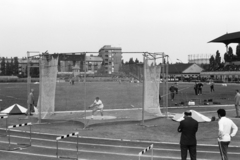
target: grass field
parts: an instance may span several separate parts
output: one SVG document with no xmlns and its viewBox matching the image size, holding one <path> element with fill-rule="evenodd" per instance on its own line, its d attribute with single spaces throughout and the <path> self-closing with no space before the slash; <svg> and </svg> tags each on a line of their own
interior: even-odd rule
<svg viewBox="0 0 240 160">
<path fill-rule="evenodd" d="M 84 83 L 76 83 L 75 85 L 71 85 L 68 83 L 61 82 L 63 83 L 57 83 L 56 95 L 55 100 L 56 111 L 80 110 L 84 110 L 84 103 L 88 106 L 92 103 L 96 96 L 99 96 L 103 102 L 106 109 L 113 109 L 132 108 L 131 104 L 136 108 L 142 108 L 142 84 L 130 83 L 125 83 L 119 84 L 116 82 L 92 82 L 86 83 L 86 96 L 84 96 Z M 234 100 L 235 90 L 240 89 L 240 85 L 229 85 L 225 87 L 215 84 L 215 92 L 210 93 L 210 86 L 204 83 L 203 90 L 203 94 L 196 96 L 193 89 L 194 83 L 178 83 L 179 93 L 175 96 L 175 100 L 172 102 L 169 98 L 169 105 L 170 107 L 178 105 L 182 102 L 186 105 L 189 100 L 194 100 L 196 103 L 196 105 L 203 105 L 203 100 L 213 99 L 213 102 L 217 102 L 221 104 L 233 104 Z M 19 104 L 26 107 L 27 93 L 27 85 L 22 83 L 16 84 L 15 82 L 10 84 L 0 84 L 0 99 L 2 99 L 2 102 L 0 102 L 1 110 L 15 103 Z M 35 88 L 35 101 L 37 101 L 38 95 L 38 84 L 31 84 L 31 88 Z M 160 86 L 160 92 L 162 96 L 162 89 Z"/>
<path fill-rule="evenodd" d="M 120 138 L 136 140 L 145 140 L 179 142 L 180 135 L 177 130 L 179 123 L 171 120 L 171 119 L 162 118 L 150 121 L 146 121 L 146 125 L 156 125 L 156 127 L 142 127 L 135 123 L 112 125 L 106 125 L 94 126 L 94 131 L 88 131 L 88 130 L 81 132 L 81 136 L 87 136 L 107 138 Z M 141 107 L 142 101 L 142 85 L 140 84 L 124 83 L 120 84 L 112 82 L 93 82 L 87 83 L 86 90 L 87 95 L 86 98 L 86 105 L 90 105 L 96 96 L 100 96 L 107 109 L 126 108 L 131 108 L 130 104 L 132 104 L 136 107 Z M 210 93 L 210 88 L 208 85 L 204 85 L 203 90 L 203 95 L 195 96 L 193 88 L 194 83 L 179 83 L 179 93 L 174 101 L 174 102 L 169 101 L 170 106 L 175 106 L 175 103 L 192 99 L 199 99 L 202 101 L 205 99 L 213 99 L 213 101 L 221 102 L 221 104 L 233 104 L 234 100 L 235 90 L 240 88 L 240 85 L 229 85 L 225 87 L 215 84 L 215 93 Z M 56 100 L 56 111 L 67 110 L 78 110 L 83 109 L 84 97 L 84 87 L 83 82 L 72 86 L 68 83 L 57 83 Z M 26 84 L 0 84 L 0 99 L 3 99 L 0 103 L 1 107 L 5 108 L 15 103 L 26 106 L 27 88 Z M 200 123 L 199 128 L 197 135 L 198 143 L 216 144 L 217 130 L 217 121 L 209 123 Z M 73 131 L 80 124 L 70 121 L 69 122 L 49 125 L 38 125 L 32 129 L 36 132 L 45 132 L 63 134 L 70 131 Z M 207 116 L 217 116 L 216 111 L 220 107 L 212 107 L 208 106 L 204 107 L 198 107 L 198 105 L 194 107 L 187 107 L 183 108 L 179 107 L 170 107 L 168 112 L 177 113 L 181 113 L 188 109 L 192 109 L 203 113 Z M 235 115 L 235 111 L 233 106 L 224 107 L 227 111 L 227 116 L 233 118 Z M 231 144 L 240 146 L 240 131 L 238 133 L 231 143 Z M 38 84 L 33 84 L 30 86 L 36 90 L 35 95 L 36 101 L 38 94 Z M 240 119 L 233 119 L 236 124 L 240 127 Z M 15 116 L 12 116 L 9 122 L 15 124 Z M 4 121 L 1 121 L 1 126 L 5 126 Z"/>
</svg>

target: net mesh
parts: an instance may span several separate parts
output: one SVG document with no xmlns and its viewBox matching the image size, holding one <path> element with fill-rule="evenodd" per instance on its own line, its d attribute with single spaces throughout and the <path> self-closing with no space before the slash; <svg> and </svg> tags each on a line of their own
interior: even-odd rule
<svg viewBox="0 0 240 160">
<path fill-rule="evenodd" d="M 160 78 L 161 66 L 156 64 L 156 59 L 154 59 L 146 58 L 145 63 L 145 77 L 144 81 L 145 87 L 145 95 L 144 100 L 145 98 L 145 103 L 144 107 L 145 111 L 151 113 L 151 114 L 162 115 L 160 108 L 159 99 L 159 86 Z"/>
<path fill-rule="evenodd" d="M 56 81 L 57 76 L 58 68 L 57 70 L 58 62 L 58 57 L 53 57 L 52 55 L 51 59 L 46 59 L 48 58 L 43 57 L 40 65 L 41 78 L 40 79 L 40 87 L 41 87 L 40 91 L 41 91 L 40 95 L 41 95 L 39 100 L 41 101 L 41 106 L 39 102 L 38 103 L 38 110 L 42 112 L 38 114 L 40 114 L 42 119 L 48 118 L 55 110 L 55 99 Z"/>
</svg>

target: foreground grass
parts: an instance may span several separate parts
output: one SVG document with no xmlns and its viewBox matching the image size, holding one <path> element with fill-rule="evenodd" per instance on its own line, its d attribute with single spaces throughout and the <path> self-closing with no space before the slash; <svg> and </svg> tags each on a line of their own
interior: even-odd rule
<svg viewBox="0 0 240 160">
<path fill-rule="evenodd" d="M 60 123 L 57 122 L 53 124 L 34 125 L 31 129 L 35 132 L 45 133 L 60 134 L 68 134 L 77 130 L 79 130 L 80 136 L 92 137 L 103 138 L 124 139 L 133 140 L 152 141 L 157 142 L 168 142 L 179 143 L 180 137 L 180 133 L 177 132 L 177 130 L 179 123 L 166 118 L 161 118 L 153 120 L 144 122 L 144 126 L 140 125 L 141 122 L 118 123 L 106 124 L 102 124 L 91 126 L 92 130 L 82 130 L 83 124 L 79 122 L 75 121 L 68 121 Z M 218 126 L 217 121 L 207 123 L 199 123 L 199 129 L 197 133 L 197 139 L 199 144 L 213 144 L 217 145 L 217 141 Z M 231 145 L 240 146 L 240 132 L 238 132 L 236 136 L 232 140 Z M 19 123 L 18 116 L 11 116 L 9 120 L 9 124 L 14 124 Z M 228 116 L 233 117 L 236 113 L 233 111 L 228 111 L 232 109 L 231 107 L 229 108 L 225 108 Z M 233 120 L 240 129 L 240 119 L 233 119 Z M 0 121 L 1 129 L 5 126 L 5 121 Z M 21 120 L 22 123 L 27 120 Z M 20 129 L 24 130 L 24 128 L 16 128 Z"/>
</svg>

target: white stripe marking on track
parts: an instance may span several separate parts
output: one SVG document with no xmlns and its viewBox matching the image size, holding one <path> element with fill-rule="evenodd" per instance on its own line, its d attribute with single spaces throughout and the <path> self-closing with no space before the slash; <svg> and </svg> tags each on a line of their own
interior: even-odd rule
<svg viewBox="0 0 240 160">
<path fill-rule="evenodd" d="M 31 153 L 22 152 L 14 151 L 9 151 L 11 152 L 8 151 L 0 150 L 0 152 L 9 153 L 13 154 L 11 153 L 26 155 L 34 156 L 45 157 L 52 158 L 56 158 L 56 156 L 48 155 L 41 154 Z M 88 160 L 86 159 L 77 159 L 80 160 Z"/>
<path fill-rule="evenodd" d="M 77 150 L 80 152 L 93 153 L 104 154 L 113 155 L 128 156 L 139 157 L 139 155 L 137 154 L 129 154 L 119 153 L 113 152 L 115 153 L 107 152 L 101 152 L 86 150 Z M 165 158 L 172 159 L 177 160 L 175 159 L 180 159 L 179 157 L 175 157 L 161 156 L 152 156 L 155 158 Z M 32 147 L 42 148 L 49 149 L 54 149 L 55 151 L 56 147 L 40 146 L 36 145 L 32 145 Z M 76 151 L 76 149 L 62 148 L 58 148 L 59 150 Z M 10 153 L 17 153 L 21 154 L 21 153 L 23 154 L 23 152 L 10 151 L 12 152 Z M 153 157 L 150 155 L 142 155 L 142 157 Z M 9 151 L 4 151 L 0 150 L 0 152 L 8 152 L 9 154 Z M 197 159 L 200 160 L 210 160 L 208 159 Z M 29 153 L 28 153 L 24 153 L 24 154 L 33 155 Z M 0 142 L 4 143 L 8 143 L 9 142 L 4 142 L 0 141 Z M 215 152 L 218 154 L 219 154 L 219 152 Z M 57 157 L 55 156 L 50 156 L 53 157 Z M 172 149 L 169 150 L 172 151 Z M 168 150 L 163 150 L 166 151 Z M 38 155 L 40 154 L 35 154 Z M 84 159 L 79 159 L 82 160 Z M 14 144 L 13 142 L 12 144 Z"/>
<path fill-rule="evenodd" d="M 80 142 L 77 144 L 81 145 L 81 144 L 83 145 L 96 146 L 111 147 L 120 148 L 137 149 L 143 149 L 143 147 L 129 146 L 113 145 L 103 144 L 87 143 L 82 143 Z M 154 148 L 154 150 L 163 151 L 171 151 L 180 152 L 180 150 L 178 149 L 172 149 L 158 148 Z M 32 138 L 32 140 L 46 141 L 52 142 L 56 142 L 56 140 L 52 140 L 39 138 Z M 65 143 L 72 144 L 76 144 L 76 142 L 66 141 L 61 141 L 58 143 Z M 218 153 L 220 152 L 212 151 L 200 151 L 200 150 L 197 152 L 210 153 Z M 15 136 L 10 136 L 12 137 L 25 139 L 29 139 L 29 137 Z M 240 156 L 240 153 L 234 152 L 227 152 L 230 154 L 239 154 Z M 7 142 L 1 141 L 0 142 L 4 143 L 8 143 Z M 40 145 L 35 145 L 38 146 Z M 45 146 L 40 146 L 43 147 Z M 68 149 L 71 150 L 73 149 Z"/>
</svg>

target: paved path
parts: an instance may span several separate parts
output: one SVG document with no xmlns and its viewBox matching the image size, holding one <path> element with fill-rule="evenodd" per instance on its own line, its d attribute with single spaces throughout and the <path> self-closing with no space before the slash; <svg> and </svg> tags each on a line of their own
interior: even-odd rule
<svg viewBox="0 0 240 160">
<path fill-rule="evenodd" d="M 138 153 L 150 145 L 154 143 L 154 148 L 153 153 L 154 159 L 163 160 L 175 160 L 180 159 L 180 154 L 179 145 L 175 143 L 148 142 L 138 141 L 134 141 L 111 139 L 106 139 L 92 138 L 80 137 L 79 140 L 79 153 L 78 151 L 79 160 L 138 160 Z M 40 134 L 32 134 L 32 146 L 27 148 L 23 148 L 16 150 L 11 151 L 3 150 L 8 148 L 8 136 L 0 137 L 0 159 L 9 160 L 37 160 L 56 159 L 56 136 L 52 135 Z M 218 146 L 211 145 L 198 145 L 198 160 L 219 160 L 220 158 Z M 76 157 L 76 147 L 77 137 L 71 137 L 59 141 L 59 155 L 69 157 Z M 11 131 L 11 143 L 10 148 L 13 149 L 17 147 L 17 143 L 29 143 L 29 133 L 23 132 L 17 132 Z M 229 155 L 231 160 L 239 160 L 240 154 L 240 147 L 230 147 L 229 151 Z M 150 159 L 151 155 L 151 151 L 149 151 L 141 157 L 141 160 L 145 160 Z M 3 130 L 0 130 L 0 134 L 7 133 Z"/>
</svg>

